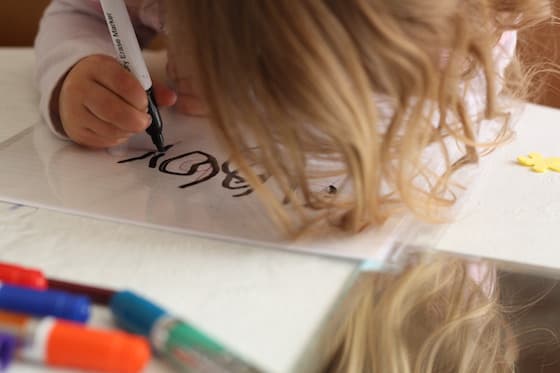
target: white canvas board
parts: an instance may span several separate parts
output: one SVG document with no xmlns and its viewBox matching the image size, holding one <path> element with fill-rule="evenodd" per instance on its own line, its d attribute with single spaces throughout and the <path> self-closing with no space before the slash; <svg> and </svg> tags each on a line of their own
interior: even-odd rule
<svg viewBox="0 0 560 373">
<path fill-rule="evenodd" d="M 527 106 L 516 127 L 516 136 L 514 141 L 497 150 L 492 158 L 492 166 L 484 176 L 462 217 L 453 224 L 449 225 L 434 248 L 455 253 L 541 267 L 560 268 L 559 244 L 555 234 L 560 224 L 560 173 L 552 171 L 537 173 L 524 166 L 518 164 L 517 157 L 526 156 L 532 152 L 539 152 L 545 157 L 560 157 L 560 110 L 534 105 Z"/>
<path fill-rule="evenodd" d="M 166 127 L 164 132 L 167 145 L 172 145 L 164 156 L 156 156 L 149 138 L 145 133 L 137 135 L 129 142 L 127 149 L 91 150 L 55 138 L 42 122 L 0 143 L 0 200 L 51 209 L 76 214 L 180 232 L 286 249 L 353 258 L 364 258 L 383 261 L 391 253 L 397 238 L 402 242 L 404 232 L 411 233 L 411 223 L 401 218 L 389 222 L 379 229 L 373 229 L 352 237 L 342 237 L 335 233 L 311 240 L 288 241 L 269 218 L 256 195 L 228 161 L 228 157 L 214 138 L 205 120 L 185 117 L 169 112 L 163 112 Z"/>
</svg>

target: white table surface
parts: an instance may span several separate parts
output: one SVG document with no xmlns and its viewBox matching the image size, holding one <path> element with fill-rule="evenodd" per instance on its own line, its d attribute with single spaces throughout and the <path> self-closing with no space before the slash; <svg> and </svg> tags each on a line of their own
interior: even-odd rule
<svg viewBox="0 0 560 373">
<path fill-rule="evenodd" d="M 310 371 L 317 357 L 312 351 L 317 345 L 317 333 L 344 289 L 351 281 L 356 269 L 356 262 L 258 248 L 80 217 L 29 207 L 0 203 L 0 260 L 41 268 L 49 276 L 101 286 L 135 289 L 192 322 L 222 342 L 233 347 L 268 371 L 277 372 Z M 37 108 L 38 97 L 33 84 L 34 60 L 32 49 L 0 49 L 0 110 L 1 116 L 0 143 L 41 120 Z M 15 362 L 10 372 L 55 372 L 60 371 Z M 102 326 L 111 325 L 110 315 L 103 308 L 95 308 L 92 324 Z M 154 360 L 146 372 L 165 372 L 167 368 Z"/>
<path fill-rule="evenodd" d="M 307 371 L 315 359 L 311 352 L 317 345 L 315 336 L 343 289 L 350 283 L 357 263 L 239 245 L 56 213 L 45 210 L 0 203 L 0 259 L 42 268 L 50 275 L 99 285 L 137 289 L 175 311 L 254 360 L 267 370 L 276 372 Z M 560 173 L 537 174 L 515 163 L 517 156 L 537 151 L 546 156 L 560 156 L 560 111 L 528 104 L 516 127 L 518 135 L 515 141 L 498 150 L 489 160 L 492 164 L 462 216 L 443 230 L 438 238 L 418 239 L 419 246 L 429 241 L 430 248 L 474 256 L 560 270 L 560 246 L 554 236 L 560 225 Z M 2 115 L 0 142 L 41 120 L 36 108 L 38 98 L 33 88 L 33 56 L 30 50 L 0 49 L 0 111 Z M 109 323 L 109 314 L 96 309 L 94 324 L 105 325 Z M 45 372 L 45 369 L 19 364 L 13 366 L 15 372 Z M 155 363 L 147 371 L 160 372 L 162 367 Z"/>
</svg>

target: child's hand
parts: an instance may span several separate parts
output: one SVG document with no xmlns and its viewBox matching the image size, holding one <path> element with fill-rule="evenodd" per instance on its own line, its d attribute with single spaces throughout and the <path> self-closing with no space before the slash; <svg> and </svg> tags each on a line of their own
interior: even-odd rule
<svg viewBox="0 0 560 373">
<path fill-rule="evenodd" d="M 144 90 L 136 78 L 126 70 L 112 57 L 101 55 L 93 55 L 80 60 L 69 72 L 62 83 L 58 101 L 58 108 L 63 128 L 70 139 L 82 145 L 97 148 L 103 148 L 113 146 L 125 142 L 131 135 L 145 130 L 151 122 L 151 117 L 146 113 L 147 107 L 147 98 Z M 173 105 L 177 98 L 175 93 L 166 87 L 154 84 L 156 99 L 160 107 Z"/>
<path fill-rule="evenodd" d="M 178 111 L 186 115 L 201 116 L 207 115 L 207 107 L 205 103 L 201 98 L 194 88 L 193 80 L 191 76 L 180 76 L 177 71 L 173 54 L 168 49 L 168 54 L 167 73 L 169 78 L 174 81 L 177 94 L 177 100 L 175 107 Z M 192 70 L 185 66 L 182 67 L 188 71 Z"/>
<path fill-rule="evenodd" d="M 190 79 L 186 78 L 176 80 L 177 96 L 178 94 L 177 101 L 175 106 L 179 112 L 188 115 L 199 116 L 203 116 L 207 115 L 207 108 L 203 100 L 195 93 Z"/>
</svg>

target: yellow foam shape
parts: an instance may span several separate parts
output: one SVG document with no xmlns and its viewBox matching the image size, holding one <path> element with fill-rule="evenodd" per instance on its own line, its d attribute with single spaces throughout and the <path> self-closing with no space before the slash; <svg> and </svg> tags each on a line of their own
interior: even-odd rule
<svg viewBox="0 0 560 373">
<path fill-rule="evenodd" d="M 536 152 L 528 153 L 528 156 L 518 156 L 517 160 L 519 164 L 530 167 L 535 172 L 539 173 L 543 173 L 549 170 L 560 172 L 560 157 L 556 157 L 544 158 L 541 153 Z"/>
<path fill-rule="evenodd" d="M 548 168 L 554 171 L 559 172 L 560 172 L 560 157 L 553 157 L 547 159 Z"/>
</svg>

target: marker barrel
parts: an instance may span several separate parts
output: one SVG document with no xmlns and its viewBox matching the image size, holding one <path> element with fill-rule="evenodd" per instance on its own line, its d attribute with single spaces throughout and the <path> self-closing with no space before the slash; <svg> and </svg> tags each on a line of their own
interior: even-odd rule
<svg viewBox="0 0 560 373">
<path fill-rule="evenodd" d="M 61 291 L 47 290 L 43 291 L 22 287 L 0 284 L 0 309 L 16 312 L 24 313 L 39 317 L 46 316 L 51 316 L 83 323 L 89 319 L 90 313 L 90 302 L 88 297 L 73 295 Z"/>
<path fill-rule="evenodd" d="M 21 345 L 18 355 L 21 359 L 47 365 L 115 373 L 133 373 L 140 372 L 148 362 L 151 356 L 149 344 L 144 338 L 122 332 L 90 328 L 78 323 L 60 320 L 50 317 L 36 319 L 17 314 L 0 311 L 0 331 L 9 333 L 18 337 Z"/>
<path fill-rule="evenodd" d="M 90 298 L 92 302 L 102 305 L 108 305 L 112 296 L 115 292 L 115 290 L 85 285 L 77 283 L 50 278 L 46 278 L 43 273 L 39 270 L 24 267 L 0 262 L 0 282 L 4 283 L 8 285 L 17 286 L 39 290 L 46 290 L 46 289 L 62 291 L 78 295 L 84 295 Z"/>
<path fill-rule="evenodd" d="M 120 0 L 102 0 L 100 1 L 104 14 L 105 18 L 116 52 L 117 58 L 124 67 L 135 75 L 144 89 L 146 91 L 152 87 L 152 82 L 146 65 L 132 24 L 124 1 Z"/>
<path fill-rule="evenodd" d="M 108 28 L 116 51 L 117 58 L 126 70 L 131 72 L 138 80 L 146 92 L 148 100 L 148 112 L 152 119 L 151 123 L 146 131 L 159 152 L 165 152 L 164 141 L 162 130 L 163 125 L 152 89 L 152 82 L 146 65 L 132 24 L 124 0 L 100 0 L 101 5 Z"/>
<path fill-rule="evenodd" d="M 118 324 L 126 330 L 148 337 L 155 351 L 163 356 L 182 370 L 190 370 L 198 372 L 219 372 L 250 373 L 261 372 L 261 370 L 246 362 L 227 350 L 227 349 L 187 323 L 171 316 L 162 308 L 134 293 L 129 291 L 116 292 L 111 301 L 110 308 Z"/>
<path fill-rule="evenodd" d="M 148 342 L 139 337 L 126 334 L 121 332 L 90 329 L 77 324 L 60 321 L 53 325 L 51 333 L 47 342 L 47 349 L 46 364 L 110 372 L 136 373 L 142 370 L 150 358 L 150 348 Z"/>
<path fill-rule="evenodd" d="M 72 282 L 64 281 L 56 279 L 48 278 L 47 280 L 48 288 L 53 290 L 57 290 L 79 295 L 84 295 L 89 297 L 92 302 L 101 305 L 108 305 L 112 296 L 114 295 L 115 291 L 111 289 L 96 287 Z"/>
</svg>

